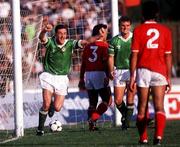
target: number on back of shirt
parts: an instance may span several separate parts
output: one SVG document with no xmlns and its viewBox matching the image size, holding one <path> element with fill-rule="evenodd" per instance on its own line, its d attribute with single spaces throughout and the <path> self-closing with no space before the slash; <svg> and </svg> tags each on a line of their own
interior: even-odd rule
<svg viewBox="0 0 180 147">
<path fill-rule="evenodd" d="M 97 59 L 97 53 L 96 52 L 98 48 L 98 46 L 90 46 L 90 48 L 92 51 L 92 56 L 87 59 L 91 62 L 95 62 Z"/>
<path fill-rule="evenodd" d="M 147 31 L 147 36 L 151 36 L 151 35 L 153 36 L 149 39 L 148 40 L 146 45 L 148 49 L 157 49 L 158 47 L 158 43 L 155 43 L 156 39 L 157 41 L 159 37 L 159 31 L 158 30 L 153 28 L 152 30 L 152 28 Z"/>
</svg>

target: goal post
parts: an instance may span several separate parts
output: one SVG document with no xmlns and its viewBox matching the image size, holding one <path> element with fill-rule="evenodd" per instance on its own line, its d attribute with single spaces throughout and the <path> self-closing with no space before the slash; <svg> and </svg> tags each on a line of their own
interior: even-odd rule
<svg viewBox="0 0 180 147">
<path fill-rule="evenodd" d="M 42 14 L 32 15 L 32 12 L 25 9 L 20 9 L 20 1 L 13 0 L 11 3 L 12 6 L 6 18 L 0 18 L 0 137 L 0 142 L 5 139 L 9 138 L 10 139 L 15 137 L 18 138 L 24 136 L 24 129 L 26 125 L 28 120 L 25 119 L 26 113 L 26 108 L 27 110 L 25 99 L 27 96 L 26 90 L 31 86 L 31 88 L 34 86 L 35 80 L 33 77 L 34 68 L 41 68 L 41 66 L 35 67 L 38 51 L 38 39 L 39 33 L 41 29 L 43 19 Z M 28 107 L 31 112 L 32 107 L 29 105 Z M 34 89 L 37 89 L 37 85 Z M 38 82 L 35 84 L 38 85 Z"/>
<path fill-rule="evenodd" d="M 24 136 L 23 117 L 23 97 L 22 78 L 22 61 L 21 50 L 22 52 L 21 45 L 21 30 L 20 11 L 20 0 L 13 0 L 12 3 L 12 9 L 13 27 L 13 56 L 14 62 L 13 66 L 14 76 L 14 89 L 15 107 L 15 127 L 15 131 L 16 137 L 19 137 Z"/>
<path fill-rule="evenodd" d="M 119 34 L 119 26 L 118 21 L 119 23 L 118 7 L 118 0 L 111 0 L 111 5 L 112 21 L 112 37 L 118 34 Z M 114 110 L 115 108 L 114 114 L 115 112 L 114 116 L 115 114 L 114 122 L 115 126 L 117 126 L 121 125 L 121 115 L 119 111 L 116 107 L 116 105 L 113 106 L 115 107 Z"/>
</svg>

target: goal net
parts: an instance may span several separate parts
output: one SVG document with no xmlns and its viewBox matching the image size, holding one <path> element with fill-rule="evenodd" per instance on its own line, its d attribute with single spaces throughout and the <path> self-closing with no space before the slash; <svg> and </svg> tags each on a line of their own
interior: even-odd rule
<svg viewBox="0 0 180 147">
<path fill-rule="evenodd" d="M 36 59 L 37 50 L 38 42 L 38 35 L 40 31 L 42 20 L 42 15 L 37 15 L 36 17 L 32 16 L 31 16 L 30 12 L 22 11 L 21 12 L 21 24 L 22 26 L 21 31 L 21 35 L 22 55 L 22 65 L 23 85 L 26 89 L 28 83 L 27 83 L 34 71 L 34 66 Z M 13 90 L 12 82 L 13 80 L 13 59 L 12 38 L 12 16 L 9 16 L 9 17 L 5 19 L 5 18 L 0 19 L 0 46 L 1 50 L 0 51 L 0 63 L 1 71 L 0 78 L 1 80 L 0 95 L 2 98 L 5 97 L 8 92 L 12 92 Z"/>
<path fill-rule="evenodd" d="M 7 2 L 1 2 L 4 3 L 4 8 L 0 8 L 4 10 L 5 11 L 0 11 L 0 133 L 1 139 L 0 137 L 0 142 L 4 139 L 6 139 L 14 134 L 15 124 L 14 125 L 15 119 L 14 113 L 15 109 L 14 103 L 15 99 L 14 96 L 13 81 L 14 77 L 13 68 L 13 64 L 14 60 L 13 55 L 12 32 L 13 27 L 12 18 L 12 10 L 7 7 L 11 4 Z M 33 15 L 32 11 L 27 10 L 23 9 L 25 10 L 21 10 L 21 35 L 22 57 L 22 72 L 23 84 L 24 90 L 29 89 L 27 88 L 33 87 L 33 82 L 35 85 L 35 83 L 32 79 L 34 71 L 34 69 L 36 65 L 36 59 L 38 51 L 38 39 L 39 33 L 41 29 L 43 17 L 42 14 Z M 23 91 L 24 93 L 24 97 L 25 95 L 25 91 Z M 26 106 L 25 102 L 23 105 Z M 3 14 L 6 13 L 7 8 L 7 14 Z"/>
<path fill-rule="evenodd" d="M 43 0 L 41 1 L 29 1 L 26 3 L 21 0 L 21 34 L 22 56 L 23 90 L 24 127 L 26 128 L 37 127 L 38 123 L 38 116 L 39 110 L 42 104 L 42 96 L 38 76 L 43 70 L 42 64 L 45 51 L 46 50 L 44 46 L 38 43 L 38 36 L 42 25 L 47 22 L 43 21 L 42 16 L 47 17 L 49 22 L 55 26 L 60 23 L 67 24 L 68 26 L 68 37 L 72 39 L 86 39 L 91 36 L 92 29 L 96 24 L 101 23 L 108 24 L 109 29 L 108 40 L 111 36 L 111 1 L 107 0 L 57 0 Z M 14 99 L 13 94 L 13 72 L 12 67 L 13 63 L 12 52 L 12 19 L 11 10 L 9 10 L 9 14 L 3 18 L 0 16 L 0 78 L 0 99 L 4 101 L 0 101 L 0 135 L 2 129 L 6 137 L 14 128 L 14 107 L 13 103 Z M 79 75 L 80 71 L 82 50 L 78 49 L 73 52 L 71 71 L 69 75 L 70 83 L 69 93 L 65 100 L 64 105 L 60 113 L 56 113 L 51 119 L 47 118 L 46 124 L 47 126 L 52 119 L 57 119 L 63 124 L 67 125 L 80 123 L 84 125 L 87 121 L 87 109 L 89 104 L 86 92 L 79 92 L 77 85 L 79 80 Z M 100 125 L 104 126 L 104 122 L 109 121 L 111 126 L 113 122 L 114 108 L 113 104 L 102 117 L 99 121 Z"/>
</svg>

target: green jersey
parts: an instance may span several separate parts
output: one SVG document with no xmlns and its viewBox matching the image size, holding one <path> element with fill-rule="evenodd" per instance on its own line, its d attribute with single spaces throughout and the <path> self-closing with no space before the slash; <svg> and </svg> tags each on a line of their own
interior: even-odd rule
<svg viewBox="0 0 180 147">
<path fill-rule="evenodd" d="M 129 60 L 131 52 L 131 47 L 132 33 L 130 33 L 129 37 L 126 39 L 125 39 L 120 35 L 118 35 L 114 37 L 111 39 L 108 51 L 109 55 L 113 55 L 114 57 L 114 65 L 116 68 L 117 69 L 129 69 L 130 67 L 130 62 Z"/>
<path fill-rule="evenodd" d="M 44 71 L 52 74 L 59 75 L 67 75 L 69 72 L 71 64 L 71 59 L 73 51 L 77 43 L 77 41 L 75 40 L 69 40 L 67 39 L 63 45 L 58 45 L 56 42 L 56 41 L 55 37 L 50 37 L 52 38 L 48 38 L 48 41 L 45 46 L 46 48 L 46 52 L 44 62 Z"/>
</svg>

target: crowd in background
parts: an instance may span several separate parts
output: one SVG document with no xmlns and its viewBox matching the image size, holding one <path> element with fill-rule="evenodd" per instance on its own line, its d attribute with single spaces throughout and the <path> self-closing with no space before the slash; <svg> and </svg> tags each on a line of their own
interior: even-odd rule
<svg viewBox="0 0 180 147">
<path fill-rule="evenodd" d="M 40 2 L 31 2 L 26 0 L 22 0 L 24 1 L 21 1 L 21 10 L 26 11 L 30 11 L 32 15 L 43 14 L 44 18 L 43 24 L 51 23 L 54 27 L 55 26 L 60 23 L 66 24 L 68 27 L 68 32 L 69 38 L 74 39 L 86 39 L 90 37 L 92 29 L 96 24 L 101 23 L 108 24 L 108 25 L 110 29 L 111 25 L 110 1 L 104 0 L 97 1 L 91 0 L 66 0 L 51 2 L 44 1 L 43 3 L 39 1 Z M 72 66 L 72 71 L 69 77 L 71 81 L 71 83 L 78 79 L 79 77 L 79 73 L 81 62 L 81 51 L 77 50 L 74 53 L 73 57 Z M 39 74 L 41 68 L 39 63 L 38 60 L 37 60 L 33 69 L 33 75 L 37 75 L 38 72 Z M 40 45 L 41 51 L 40 55 L 41 54 L 45 54 L 42 52 L 45 51 L 44 47 Z"/>
<path fill-rule="evenodd" d="M 41 28 L 41 23 L 42 19 L 38 16 L 42 15 L 44 20 L 42 23 L 45 24 L 50 23 L 54 26 L 60 23 L 66 24 L 68 27 L 68 32 L 69 38 L 76 39 L 86 39 L 90 37 L 92 28 L 98 23 L 108 24 L 109 28 L 111 27 L 111 18 L 110 1 L 106 0 L 68 0 L 52 1 L 42 0 L 36 1 L 20 0 L 21 16 L 21 25 L 22 57 L 23 79 L 27 80 L 26 78 L 36 79 L 38 75 L 43 69 L 41 62 L 42 62 L 45 49 L 41 44 L 37 44 L 38 40 L 38 33 Z M 13 60 L 12 52 L 12 20 L 11 1 L 7 0 L 0 0 L 0 48 L 1 66 L 4 69 L 0 71 L 0 77 L 1 91 L 0 95 L 4 95 L 11 89 L 9 79 L 13 80 L 12 79 L 13 75 L 12 64 Z M 72 71 L 70 77 L 71 82 L 78 80 L 79 76 L 79 72 L 81 61 L 81 51 L 76 50 L 73 56 L 72 67 Z M 37 55 L 36 59 L 34 60 L 34 55 Z M 5 64 L 11 65 L 12 66 L 5 66 Z M 38 46 L 38 52 L 35 51 Z M 34 61 L 34 65 L 32 66 L 32 61 Z"/>
<path fill-rule="evenodd" d="M 22 34 L 22 42 L 23 76 L 24 80 L 29 77 L 36 79 L 38 75 L 43 69 L 41 62 L 42 62 L 45 49 L 42 45 L 38 45 L 39 52 L 37 54 L 35 49 L 37 48 L 38 36 L 38 32 L 41 28 L 40 24 L 41 20 L 39 15 L 43 15 L 44 19 L 43 24 L 50 23 L 55 26 L 60 23 L 68 24 L 68 30 L 69 38 L 76 39 L 86 39 L 91 36 L 91 30 L 96 24 L 101 23 L 108 24 L 109 33 L 108 38 L 109 40 L 111 37 L 111 0 L 38 0 L 34 1 L 24 0 L 20 0 L 21 16 L 21 22 L 22 26 L 21 30 Z M 12 24 L 11 1 L 9 0 L 0 0 L 0 56 L 2 61 L 0 66 L 4 68 L 0 72 L 0 85 L 7 85 L 7 83 L 2 79 L 12 79 L 12 60 L 13 62 L 12 53 Z M 79 71 L 81 63 L 81 52 L 75 50 L 75 54 L 73 56 L 72 73 L 71 71 L 70 78 L 71 82 L 79 78 Z M 119 16 L 127 13 L 123 0 L 119 0 Z M 32 63 L 34 59 L 35 53 L 37 57 L 32 67 Z M 5 91 L 9 91 L 10 88 L 5 88 L 4 92 Z M 175 74 L 176 76 L 176 69 L 173 69 Z M 6 67 L 5 64 L 11 65 Z M 29 75 L 30 69 L 31 70 L 30 77 Z M 8 85 L 4 87 L 9 87 Z M 2 91 L 2 87 L 0 91 Z"/>
</svg>

